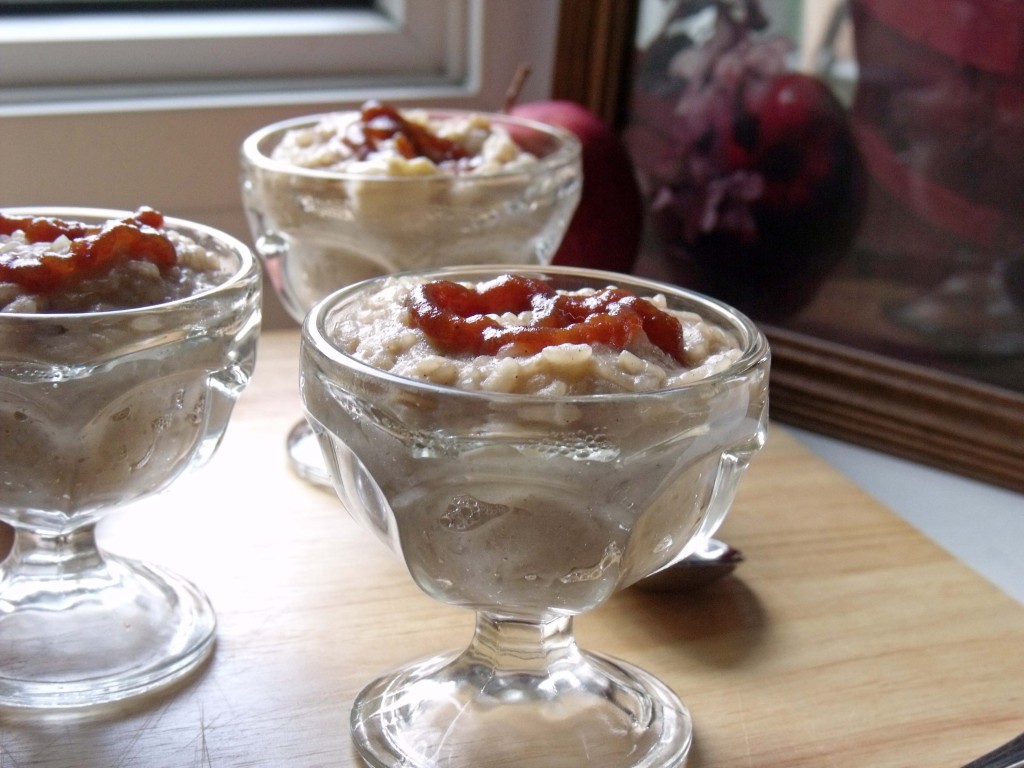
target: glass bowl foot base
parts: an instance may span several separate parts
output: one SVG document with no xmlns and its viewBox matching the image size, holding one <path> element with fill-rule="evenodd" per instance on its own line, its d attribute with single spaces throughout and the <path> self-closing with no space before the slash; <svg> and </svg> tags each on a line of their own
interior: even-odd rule
<svg viewBox="0 0 1024 768">
<path fill-rule="evenodd" d="M 423 660 L 374 681 L 358 695 L 351 713 L 352 736 L 365 762 L 374 767 L 401 765 L 410 768 L 483 768 L 514 765 L 542 765 L 546 768 L 578 768 L 583 765 L 599 768 L 668 768 L 685 765 L 692 738 L 692 722 L 686 707 L 670 689 L 646 672 L 620 660 L 582 652 L 573 661 L 543 672 L 501 671 L 477 664 L 471 654 L 445 655 Z"/>
<path fill-rule="evenodd" d="M 307 421 L 303 419 L 292 428 L 287 437 L 286 445 L 290 468 L 300 478 L 316 486 L 331 489 L 333 485 L 315 434 Z"/>
<path fill-rule="evenodd" d="M 72 578 L 6 569 L 0 582 L 0 707 L 67 709 L 103 704 L 153 691 L 181 679 L 205 660 L 214 646 L 216 618 L 208 598 L 188 581 L 172 573 L 150 565 L 110 556 L 97 560 L 96 566 Z"/>
</svg>

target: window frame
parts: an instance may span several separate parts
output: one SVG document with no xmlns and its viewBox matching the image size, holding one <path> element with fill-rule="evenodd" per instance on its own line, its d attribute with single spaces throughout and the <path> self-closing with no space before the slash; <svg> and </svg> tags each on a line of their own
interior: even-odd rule
<svg viewBox="0 0 1024 768">
<path fill-rule="evenodd" d="M 399 83 L 439 86 L 467 83 L 474 77 L 474 47 L 469 29 L 479 21 L 479 0 L 377 0 L 373 9 L 327 8 L 284 10 L 76 14 L 9 16 L 0 25 L 0 111 L 21 108 L 34 111 L 78 105 L 88 108 L 115 101 L 122 108 L 163 100 L 178 103 L 260 103 L 308 100 L 310 94 L 358 88 L 373 90 Z"/>
</svg>

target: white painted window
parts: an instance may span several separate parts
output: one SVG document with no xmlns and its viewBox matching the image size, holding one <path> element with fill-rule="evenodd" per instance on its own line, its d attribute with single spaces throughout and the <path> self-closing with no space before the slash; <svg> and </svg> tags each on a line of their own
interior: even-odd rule
<svg viewBox="0 0 1024 768">
<path fill-rule="evenodd" d="M 544 97 L 549 91 L 559 4 L 551 0 L 374 0 L 370 9 L 329 8 L 158 14 L 132 13 L 87 15 L 61 14 L 0 16 L 0 163 L 0 204 L 58 202 L 89 204 L 127 203 L 142 190 L 146 166 L 207 169 L 235 162 L 234 148 L 226 145 L 263 124 L 294 115 L 355 105 L 372 96 L 401 102 L 497 109 L 516 68 L 525 61 L 534 67 L 523 98 Z M 204 196 L 171 185 L 161 196 L 195 205 Z M 45 176 L 19 174 L 43 168 Z"/>
<path fill-rule="evenodd" d="M 378 0 L 369 8 L 328 7 L 203 11 L 134 11 L 91 13 L 75 12 L 0 16 L 0 97 L 7 106 L 24 105 L 41 112 L 48 105 L 118 100 L 187 99 L 193 102 L 245 98 L 256 101 L 350 88 L 374 88 L 399 83 L 445 85 L 464 83 L 473 75 L 474 38 L 483 4 L 470 0 Z"/>
</svg>

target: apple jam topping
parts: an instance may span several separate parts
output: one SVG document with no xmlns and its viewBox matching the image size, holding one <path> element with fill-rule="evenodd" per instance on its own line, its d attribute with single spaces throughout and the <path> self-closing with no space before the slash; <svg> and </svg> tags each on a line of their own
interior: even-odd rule
<svg viewBox="0 0 1024 768">
<path fill-rule="evenodd" d="M 450 275 L 423 277 L 410 274 L 381 278 L 326 317 L 323 332 L 344 353 L 365 364 L 398 377 L 467 391 L 523 394 L 558 397 L 664 390 L 691 384 L 730 369 L 742 355 L 739 338 L 685 300 L 673 301 L 670 296 L 641 284 L 604 283 L 591 286 L 569 274 L 558 278 L 525 271 L 512 274 L 493 272 L 482 280 L 463 280 Z M 562 287 L 562 279 L 579 287 Z"/>
<path fill-rule="evenodd" d="M 379 151 L 385 141 L 392 141 L 396 151 L 406 159 L 425 157 L 437 165 L 448 164 L 457 164 L 471 157 L 471 153 L 458 143 L 437 135 L 422 125 L 406 119 L 394 106 L 378 101 L 368 101 L 362 107 L 359 120 L 353 122 L 347 127 L 343 140 L 357 158 L 364 160 L 374 152 Z"/>
<path fill-rule="evenodd" d="M 652 344 L 680 363 L 687 363 L 683 329 L 678 319 L 658 308 L 649 301 L 621 288 L 609 287 L 591 294 L 561 294 L 543 280 L 514 275 L 503 275 L 479 286 L 468 286 L 444 280 L 419 284 L 410 294 L 408 306 L 413 322 L 437 348 L 450 354 L 493 355 L 506 346 L 518 355 L 533 355 L 548 347 L 566 344 L 602 344 L 617 350 L 624 350 L 643 333 Z M 527 312 L 532 312 L 532 321 L 526 325 L 505 325 L 491 316 Z"/>
<path fill-rule="evenodd" d="M 172 267 L 177 263 L 177 253 L 173 243 L 162 230 L 164 218 L 158 211 L 144 207 L 125 219 L 108 222 L 102 225 L 89 225 L 46 217 L 11 217 L 0 214 L 0 234 L 9 236 L 21 230 L 27 243 L 55 243 L 55 248 L 0 251 L 0 282 L 14 283 L 29 291 L 42 294 L 56 291 L 71 282 L 96 275 L 127 261 L 148 261 L 162 270 Z"/>
<path fill-rule="evenodd" d="M 536 156 L 524 150 L 512 136 L 505 121 L 483 113 L 467 112 L 433 113 L 420 109 L 402 110 L 381 101 L 368 101 L 359 111 L 330 113 L 284 131 L 270 153 L 275 161 L 291 166 L 363 176 L 415 177 L 430 176 L 484 175 L 528 168 L 537 161 Z M 405 195 L 403 184 L 392 195 Z M 388 207 L 389 218 L 394 221 L 393 209 Z M 365 196 L 354 192 L 359 199 Z"/>
</svg>

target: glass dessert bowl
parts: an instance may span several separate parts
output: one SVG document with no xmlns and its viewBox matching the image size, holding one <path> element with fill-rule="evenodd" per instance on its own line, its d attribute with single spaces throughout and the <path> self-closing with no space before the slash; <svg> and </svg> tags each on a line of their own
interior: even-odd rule
<svg viewBox="0 0 1024 768">
<path fill-rule="evenodd" d="M 677 364 L 650 350 L 655 329 L 643 320 L 645 342 L 630 341 L 625 351 L 584 341 L 596 325 L 617 325 L 617 320 L 542 322 L 546 297 L 526 311 L 502 293 L 505 280 L 496 267 L 468 267 L 380 278 L 341 290 L 317 305 L 303 325 L 301 386 L 304 403 L 343 505 L 403 558 L 417 586 L 440 602 L 476 611 L 476 630 L 468 649 L 425 659 L 374 680 L 359 694 L 352 711 L 352 735 L 363 757 L 373 766 L 482 766 L 518 764 L 531 754 L 546 766 L 669 766 L 683 764 L 693 728 L 687 709 L 667 686 L 633 665 L 576 647 L 572 619 L 708 539 L 728 511 L 741 475 L 766 436 L 769 348 L 751 320 L 719 302 L 666 285 L 604 272 L 560 267 L 518 269 L 514 280 L 539 281 L 553 290 L 603 289 L 611 283 L 638 297 L 664 296 L 662 313 L 681 319 L 679 338 L 691 359 Z M 506 332 L 494 326 L 517 321 L 545 326 L 517 337 L 493 355 L 488 340 Z M 436 306 L 458 307 L 454 333 L 432 337 Z M 582 300 L 576 305 L 619 319 L 629 301 Z"/>
<path fill-rule="evenodd" d="M 106 553 L 97 546 L 96 526 L 106 513 L 164 489 L 186 470 L 209 460 L 224 434 L 234 403 L 253 371 L 260 316 L 261 281 L 258 263 L 245 245 L 208 227 L 158 215 L 78 208 L 0 210 L 0 303 L 0 520 L 14 527 L 13 549 L 0 567 L 0 705 L 16 707 L 79 707 L 117 700 L 166 685 L 194 669 L 213 648 L 216 618 L 208 599 L 196 585 L 160 567 Z M 80 259 L 95 263 L 108 258 L 117 264 L 94 273 Z M 54 276 L 68 264 L 77 277 Z M 68 231 L 40 231 L 52 222 Z M 170 259 L 157 268 L 157 252 Z M 17 272 L 29 264 L 35 275 Z"/>
<path fill-rule="evenodd" d="M 569 132 L 509 115 L 448 110 L 398 111 L 387 105 L 369 103 L 362 110 L 307 116 L 270 125 L 249 136 L 241 146 L 242 194 L 256 248 L 273 288 L 292 317 L 300 323 L 315 303 L 334 290 L 373 276 L 414 269 L 475 263 L 548 264 L 565 233 L 579 199 L 582 181 L 579 143 Z M 302 477 L 325 486 L 331 483 L 307 423 L 302 419 L 287 438 L 291 467 Z M 396 137 L 408 139 L 406 147 L 396 147 Z"/>
</svg>

